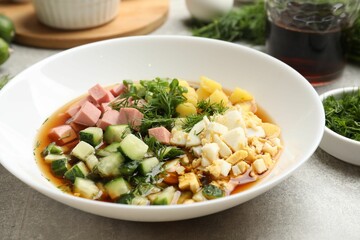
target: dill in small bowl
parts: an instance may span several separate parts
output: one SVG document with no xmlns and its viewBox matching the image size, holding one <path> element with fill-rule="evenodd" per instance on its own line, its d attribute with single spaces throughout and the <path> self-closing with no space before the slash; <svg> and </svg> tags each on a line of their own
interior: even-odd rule
<svg viewBox="0 0 360 240">
<path fill-rule="evenodd" d="M 343 88 L 332 90 L 321 95 L 320 97 L 322 100 L 324 108 L 326 121 L 326 125 L 323 138 L 320 144 L 321 148 L 333 156 L 343 161 L 357 165 L 360 165 L 360 158 L 358 157 L 360 153 L 360 89 L 357 87 L 349 87 L 347 88 Z"/>
</svg>

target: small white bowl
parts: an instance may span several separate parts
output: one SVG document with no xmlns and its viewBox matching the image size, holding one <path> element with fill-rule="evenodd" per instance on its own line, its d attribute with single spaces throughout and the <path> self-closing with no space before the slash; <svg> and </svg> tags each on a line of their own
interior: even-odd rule
<svg viewBox="0 0 360 240">
<path fill-rule="evenodd" d="M 38 20 L 48 26 L 61 29 L 72 30 L 85 29 L 100 26 L 112 20 L 118 15 L 120 0 L 33 0 L 33 3 Z"/>
<path fill-rule="evenodd" d="M 322 140 L 319 147 L 331 155 L 345 162 L 360 166 L 360 142 L 343 136 L 333 131 L 325 126 L 324 134 Z M 330 96 L 334 96 L 335 98 L 339 98 L 345 93 L 356 91 L 360 88 L 358 87 L 349 87 L 345 88 L 341 88 L 332 90 L 320 95 L 321 102 L 325 99 Z"/>
</svg>

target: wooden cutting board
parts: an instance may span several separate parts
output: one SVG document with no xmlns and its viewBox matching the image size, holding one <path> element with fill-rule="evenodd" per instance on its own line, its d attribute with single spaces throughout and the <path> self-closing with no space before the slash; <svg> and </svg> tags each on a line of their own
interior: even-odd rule
<svg viewBox="0 0 360 240">
<path fill-rule="evenodd" d="M 169 8 L 169 0 L 123 0 L 120 5 L 120 10 L 118 16 L 111 22 L 99 27 L 85 30 L 61 30 L 48 27 L 42 24 L 37 20 L 34 9 L 31 3 L 18 4 L 10 3 L 0 3 L 0 13 L 6 15 L 14 22 L 16 30 L 15 42 L 20 44 L 43 48 L 64 49 L 73 47 L 96 41 L 119 37 L 148 34 L 153 31 L 163 24 L 166 20 Z"/>
</svg>

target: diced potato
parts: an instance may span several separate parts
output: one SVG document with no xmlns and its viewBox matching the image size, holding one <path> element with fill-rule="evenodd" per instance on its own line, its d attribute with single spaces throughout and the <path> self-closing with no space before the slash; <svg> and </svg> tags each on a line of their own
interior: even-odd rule
<svg viewBox="0 0 360 240">
<path fill-rule="evenodd" d="M 198 96 L 194 88 L 190 87 L 188 87 L 188 92 L 183 94 L 186 98 L 188 100 L 186 101 L 192 104 L 196 107 L 197 105 L 198 100 Z"/>
<path fill-rule="evenodd" d="M 229 98 L 233 105 L 239 103 L 253 100 L 253 96 L 247 91 L 243 89 L 239 88 L 235 88 L 235 89 L 232 93 Z"/>
<path fill-rule="evenodd" d="M 255 160 L 252 165 L 253 165 L 254 169 L 257 174 L 261 174 L 265 172 L 266 170 L 267 172 L 267 168 L 265 163 L 263 159 L 261 158 L 256 160 Z"/>
<path fill-rule="evenodd" d="M 210 95 L 210 93 L 209 93 L 202 88 L 200 88 L 196 90 L 196 95 L 197 93 L 198 99 L 199 101 L 207 99 Z"/>
<path fill-rule="evenodd" d="M 222 106 L 226 106 L 227 105 L 229 100 L 225 93 L 221 90 L 216 90 L 209 96 L 208 100 L 209 98 L 210 103 L 218 103 L 224 105 Z"/>
<path fill-rule="evenodd" d="M 180 117 L 185 117 L 190 115 L 198 113 L 197 112 L 196 107 L 192 104 L 188 102 L 184 102 L 186 103 L 179 104 L 176 108 L 176 112 L 179 113 Z"/>
<path fill-rule="evenodd" d="M 277 126 L 273 124 L 269 123 L 262 123 L 262 126 L 265 132 L 266 136 L 266 137 L 271 138 L 276 138 L 280 136 L 280 128 Z"/>
<path fill-rule="evenodd" d="M 200 77 L 200 87 L 204 89 L 207 92 L 211 94 L 216 90 L 222 90 L 222 88 L 221 84 L 215 81 L 204 76 Z"/>
<path fill-rule="evenodd" d="M 187 88 L 189 87 L 189 83 L 187 81 L 183 80 L 179 80 L 179 85 Z"/>
</svg>

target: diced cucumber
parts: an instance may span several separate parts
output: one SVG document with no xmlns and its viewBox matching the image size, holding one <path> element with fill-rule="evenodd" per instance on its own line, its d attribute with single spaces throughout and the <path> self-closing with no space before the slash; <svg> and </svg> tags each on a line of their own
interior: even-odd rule
<svg viewBox="0 0 360 240">
<path fill-rule="evenodd" d="M 120 170 L 121 175 L 126 176 L 132 176 L 136 170 L 140 163 L 139 161 L 130 161 L 128 162 L 124 163 L 126 164 L 121 165 Z"/>
<path fill-rule="evenodd" d="M 62 176 L 64 175 L 66 171 L 67 171 L 72 167 L 69 164 L 67 159 L 58 159 L 60 160 L 55 160 L 52 162 L 51 163 L 51 171 L 52 171 L 54 175 L 58 176 Z"/>
<path fill-rule="evenodd" d="M 79 162 L 73 166 L 67 171 L 65 172 L 64 177 L 69 180 L 73 182 L 74 182 L 76 177 L 83 178 L 85 178 L 89 173 L 89 171 L 84 163 L 85 162 Z"/>
<path fill-rule="evenodd" d="M 96 155 L 99 157 L 105 157 L 111 155 L 111 152 L 109 152 L 103 149 L 100 149 L 96 151 Z"/>
<path fill-rule="evenodd" d="M 132 193 L 127 193 L 129 194 L 124 194 L 119 197 L 116 202 L 116 203 L 125 204 L 131 204 L 132 201 L 135 197 L 136 196 Z"/>
<path fill-rule="evenodd" d="M 117 152 L 118 153 L 113 153 L 110 155 L 106 157 L 101 158 L 99 163 L 97 164 L 96 168 L 101 177 L 115 177 L 120 175 L 120 167 L 121 165 L 124 161 L 125 160 L 121 153 Z"/>
<path fill-rule="evenodd" d="M 163 154 L 163 159 L 165 160 L 169 159 L 173 159 L 177 157 L 185 154 L 185 153 L 182 149 L 175 147 L 166 147 Z"/>
<path fill-rule="evenodd" d="M 142 160 L 139 166 L 139 171 L 142 175 L 146 175 L 147 173 L 151 172 L 154 167 L 158 164 L 159 164 L 159 160 L 155 157 L 150 158 L 144 159 L 143 162 Z"/>
<path fill-rule="evenodd" d="M 128 157 L 133 160 L 141 161 L 144 157 L 148 150 L 148 147 L 143 141 L 132 134 L 128 134 L 120 143 L 120 147 L 122 152 Z"/>
<path fill-rule="evenodd" d="M 131 133 L 131 131 L 128 125 L 111 125 L 107 127 L 104 134 L 104 141 L 109 144 L 113 143 L 114 142 L 119 142 L 125 138 L 126 136 L 127 135 Z"/>
<path fill-rule="evenodd" d="M 173 198 L 176 191 L 176 189 L 172 186 L 170 186 L 166 188 L 161 192 L 157 195 L 153 202 L 154 205 L 167 205 L 171 204 Z"/>
<path fill-rule="evenodd" d="M 80 141 L 83 141 L 88 143 L 94 147 L 98 146 L 102 141 L 103 139 L 103 131 L 101 128 L 95 127 L 89 127 L 85 129 L 80 131 L 79 134 Z"/>
<path fill-rule="evenodd" d="M 89 156 L 88 156 L 85 161 L 87 167 L 92 171 L 94 168 L 99 162 L 98 158 L 94 155 L 93 154 Z"/>
<path fill-rule="evenodd" d="M 150 202 L 146 197 L 136 196 L 132 199 L 131 204 L 132 205 L 149 205 L 150 203 Z"/>
<path fill-rule="evenodd" d="M 114 142 L 104 148 L 105 151 L 113 153 L 114 152 L 118 152 L 118 148 L 120 147 L 120 142 Z"/>
<path fill-rule="evenodd" d="M 101 157 L 105 157 L 111 155 L 111 153 L 118 152 L 118 147 L 119 149 L 120 143 L 118 142 L 114 142 L 104 148 L 103 149 L 99 149 L 96 153 L 96 155 L 100 156 Z"/>
<path fill-rule="evenodd" d="M 73 192 L 76 193 L 80 194 L 80 196 L 86 198 L 90 199 L 94 199 L 98 197 L 100 192 L 100 190 L 95 184 L 92 180 L 76 177 L 74 183 L 74 187 Z"/>
<path fill-rule="evenodd" d="M 210 200 L 211 199 L 219 198 L 224 197 L 225 194 L 223 190 L 216 186 L 211 184 L 210 184 L 203 187 L 202 192 L 205 197 L 206 198 Z"/>
<path fill-rule="evenodd" d="M 55 142 L 50 143 L 43 151 L 42 154 L 44 156 L 50 155 L 48 154 L 63 154 L 63 149 L 59 146 L 56 145 Z"/>
<path fill-rule="evenodd" d="M 111 199 L 116 199 L 120 197 L 121 195 L 129 193 L 131 190 L 131 188 L 127 181 L 124 178 L 120 177 L 108 182 L 105 186 L 105 188 L 107 192 Z"/>
<path fill-rule="evenodd" d="M 161 192 L 161 189 L 158 187 L 150 183 L 147 183 L 143 182 L 145 183 L 140 183 L 137 185 L 135 191 L 134 189 L 134 194 L 139 195 L 144 197 L 149 195 L 152 194 Z"/>
<path fill-rule="evenodd" d="M 95 148 L 88 143 L 83 141 L 80 141 L 73 149 L 71 152 L 71 155 L 83 161 L 85 161 L 87 157 L 95 153 Z"/>
<path fill-rule="evenodd" d="M 49 164 L 54 161 L 59 160 L 67 160 L 67 157 L 64 155 L 52 154 L 48 154 L 50 155 L 47 155 L 44 159 L 45 162 Z"/>
</svg>

